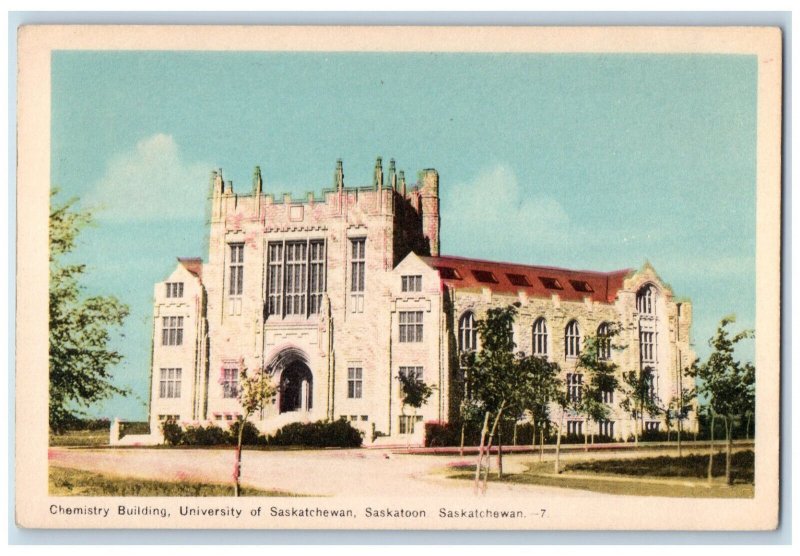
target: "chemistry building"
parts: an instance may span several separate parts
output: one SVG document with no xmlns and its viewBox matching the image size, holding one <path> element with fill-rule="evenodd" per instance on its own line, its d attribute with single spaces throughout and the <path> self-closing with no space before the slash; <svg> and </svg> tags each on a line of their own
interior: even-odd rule
<svg viewBox="0 0 800 556">
<path fill-rule="evenodd" d="M 681 371 L 695 359 L 690 343 L 691 303 L 677 298 L 649 264 L 637 271 L 594 272 L 470 259 L 440 254 L 439 175 L 434 169 L 422 170 L 412 185 L 391 160 L 386 175 L 379 157 L 371 186 L 346 186 L 341 161 L 337 162 L 332 188 L 301 200 L 265 193 L 260 169 L 256 167 L 250 192 L 235 192 L 219 170 L 212 173 L 208 260 L 182 257 L 166 280 L 155 285 L 150 416 L 151 430 L 160 430 L 160 422 L 169 418 L 182 423 L 231 423 L 242 413 L 238 401 L 240 368 L 270 370 L 280 391 L 266 411 L 252 418 L 261 431 L 270 432 L 290 422 L 345 418 L 364 433 L 365 443 L 420 436 L 423 421 L 454 421 L 464 390 L 458 352 L 479 348 L 475 323 L 490 309 L 520 302 L 514 337 L 518 350 L 560 363 L 570 395 L 579 395 L 583 376 L 574 369 L 584 336 L 602 334 L 611 323 L 623 323 L 625 350 L 600 354 L 617 360 L 622 371 L 648 365 L 656 371 L 652 387 L 659 399 L 668 400 L 691 381 Z M 619 407 L 619 393 L 609 392 L 607 398 L 615 416 L 603 423 L 592 423 L 577 415 L 568 416 L 566 432 L 577 434 L 592 432 L 626 439 L 635 426 Z M 433 394 L 416 415 L 403 408 L 397 375 L 414 374 L 433 388 Z M 646 419 L 645 429 L 664 428 L 663 422 Z"/>
</svg>

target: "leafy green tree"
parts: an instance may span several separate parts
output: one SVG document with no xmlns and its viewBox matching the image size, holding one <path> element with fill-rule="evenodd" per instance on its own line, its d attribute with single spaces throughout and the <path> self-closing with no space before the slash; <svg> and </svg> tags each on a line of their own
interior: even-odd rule
<svg viewBox="0 0 800 556">
<path fill-rule="evenodd" d="M 236 460 L 234 472 L 235 488 L 234 495 L 238 498 L 241 494 L 240 482 L 243 434 L 246 428 L 245 424 L 252 415 L 265 409 L 267 405 L 277 392 L 277 387 L 274 382 L 273 378 L 267 370 L 261 369 L 249 375 L 242 361 L 240 365 L 239 386 L 239 400 L 243 412 L 238 429 L 237 442 L 235 456 Z"/>
<path fill-rule="evenodd" d="M 115 395 L 125 395 L 129 391 L 113 384 L 111 369 L 124 358 L 119 352 L 109 347 L 111 339 L 110 328 L 120 327 L 129 313 L 128 307 L 113 296 L 85 296 L 80 281 L 86 270 L 86 265 L 67 261 L 69 254 L 74 250 L 79 232 L 93 221 L 89 211 L 75 209 L 76 198 L 59 204 L 53 200 L 58 191 L 54 189 L 51 193 L 51 206 L 49 220 L 49 265 L 50 269 L 49 296 L 49 422 L 52 432 L 61 432 L 68 423 L 85 414 L 85 409 L 97 402 Z"/>
<path fill-rule="evenodd" d="M 414 373 L 399 373 L 397 378 L 400 383 L 401 394 L 402 398 L 402 411 L 405 416 L 405 407 L 411 407 L 413 410 L 413 418 L 415 423 L 417 411 L 427 402 L 433 392 L 432 388 Z"/>
<path fill-rule="evenodd" d="M 614 324 L 607 324 L 603 334 L 585 336 L 583 347 L 578 357 L 575 372 L 582 373 L 585 377 L 582 383 L 580 400 L 576 404 L 576 409 L 578 413 L 586 416 L 587 420 L 597 423 L 608 419 L 612 412 L 606 396 L 612 395 L 619 388 L 618 366 L 611 358 L 611 351 L 625 349 L 613 343 L 621 332 L 621 326 Z M 586 431 L 585 438 L 589 438 Z"/>
<path fill-rule="evenodd" d="M 683 423 L 688 417 L 693 408 L 693 403 L 695 399 L 695 389 L 681 388 L 677 395 L 673 395 L 666 409 L 666 417 L 668 432 L 672 423 L 676 424 L 678 457 L 682 457 L 682 441 Z"/>
<path fill-rule="evenodd" d="M 533 356 L 520 356 L 516 362 L 519 366 L 521 382 L 518 386 L 518 403 L 521 410 L 529 414 L 532 426 L 532 446 L 536 446 L 536 434 L 538 428 L 540 445 L 540 460 L 542 457 L 545 427 L 550 421 L 551 406 L 558 396 L 559 391 L 562 385 L 559 377 L 561 370 L 557 363 L 548 361 L 544 358 Z"/>
<path fill-rule="evenodd" d="M 735 317 L 730 316 L 722 319 L 716 333 L 709 341 L 712 351 L 705 362 L 695 364 L 690 372 L 697 378 L 698 392 L 713 416 L 719 416 L 723 420 L 726 439 L 726 460 L 725 483 L 731 485 L 732 430 L 735 422 L 743 419 L 754 406 L 755 388 L 755 369 L 752 363 L 743 363 L 735 359 L 735 346 L 740 342 L 754 337 L 753 330 L 744 330 L 732 335 L 728 331 L 727 327 L 735 321 Z M 712 446 L 710 461 L 714 454 Z"/>
<path fill-rule="evenodd" d="M 486 318 L 477 321 L 476 325 L 481 341 L 481 351 L 466 353 L 463 359 L 466 371 L 469 375 L 473 399 L 478 400 L 483 405 L 484 413 L 475 478 L 475 486 L 478 490 L 483 473 L 483 489 L 485 490 L 489 472 L 489 456 L 496 431 L 506 409 L 517 406 L 517 396 L 521 382 L 514 352 L 513 325 L 517 312 L 516 305 L 503 308 L 492 308 L 488 310 Z M 493 417 L 491 429 L 489 424 Z M 484 460 L 487 464 L 484 470 Z"/>
<path fill-rule="evenodd" d="M 655 372 L 651 367 L 647 366 L 637 370 L 622 373 L 623 379 L 621 390 L 622 396 L 620 406 L 631 418 L 635 423 L 634 429 L 635 443 L 637 447 L 643 426 L 643 420 L 645 415 L 656 417 L 661 411 L 659 400 L 653 388 L 655 377 Z"/>
</svg>

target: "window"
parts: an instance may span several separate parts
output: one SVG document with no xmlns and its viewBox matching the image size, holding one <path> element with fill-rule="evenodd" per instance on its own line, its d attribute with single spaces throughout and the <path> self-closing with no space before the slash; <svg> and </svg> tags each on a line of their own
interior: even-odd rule
<svg viewBox="0 0 800 556">
<path fill-rule="evenodd" d="M 643 383 L 642 387 L 646 396 L 648 401 L 653 402 L 657 400 L 657 383 L 656 376 L 653 370 L 649 368 L 647 368 L 643 371 L 641 379 Z"/>
<path fill-rule="evenodd" d="M 582 382 L 583 376 L 579 373 L 567 373 L 566 377 L 567 379 L 567 397 L 569 402 L 579 403 L 582 399 Z"/>
<path fill-rule="evenodd" d="M 223 368 L 222 373 L 221 381 L 224 398 L 237 398 L 239 394 L 239 370 L 236 366 L 231 368 Z"/>
<path fill-rule="evenodd" d="M 365 250 L 366 238 L 358 238 L 356 239 L 351 239 L 351 279 L 350 284 L 352 312 L 360 313 L 363 312 L 364 302 L 365 280 Z"/>
<path fill-rule="evenodd" d="M 612 390 L 603 390 L 602 393 L 602 402 L 608 404 L 613 404 L 614 400 L 614 391 Z"/>
<path fill-rule="evenodd" d="M 562 285 L 557 279 L 549 277 L 539 277 L 540 282 L 548 289 L 563 289 Z"/>
<path fill-rule="evenodd" d="M 353 399 L 358 399 L 362 398 L 363 386 L 363 372 L 361 367 L 348 367 L 348 392 L 347 397 Z"/>
<path fill-rule="evenodd" d="M 411 380 L 423 381 L 423 366 L 401 366 L 399 369 L 399 374 Z"/>
<path fill-rule="evenodd" d="M 590 293 L 594 291 L 588 282 L 580 280 L 570 280 L 570 283 L 575 291 L 587 293 Z"/>
<path fill-rule="evenodd" d="M 228 311 L 230 315 L 240 315 L 242 307 L 243 279 L 244 265 L 244 244 L 239 243 L 229 245 L 229 278 L 228 291 L 229 295 L 228 304 Z"/>
<path fill-rule="evenodd" d="M 399 434 L 414 434 L 415 424 L 421 422 L 423 418 L 422 416 L 415 416 L 399 415 Z"/>
<path fill-rule="evenodd" d="M 266 313 L 268 317 L 274 315 L 279 317 L 290 315 L 308 316 L 318 314 L 321 309 L 322 297 L 326 287 L 325 258 L 325 245 L 323 240 L 303 240 L 301 241 L 269 242 L 267 252 L 267 278 Z"/>
<path fill-rule="evenodd" d="M 614 421 L 601 420 L 598 422 L 599 428 L 599 434 L 603 436 L 610 437 L 614 437 Z"/>
<path fill-rule="evenodd" d="M 161 368 L 160 373 L 159 398 L 181 398 L 181 374 L 182 372 L 180 368 Z"/>
<path fill-rule="evenodd" d="M 243 267 L 244 244 L 238 243 L 229 245 L 230 254 L 229 271 L 229 295 L 234 296 L 238 296 L 242 295 L 243 289 Z"/>
<path fill-rule="evenodd" d="M 519 274 L 510 273 L 506 275 L 512 285 L 518 286 L 531 287 L 531 283 L 526 276 Z"/>
<path fill-rule="evenodd" d="M 533 355 L 546 358 L 548 355 L 548 331 L 546 321 L 544 318 L 539 318 L 534 322 L 533 329 Z"/>
<path fill-rule="evenodd" d="M 281 315 L 283 283 L 282 273 L 283 263 L 283 243 L 270 242 L 268 246 L 268 288 L 267 315 Z"/>
<path fill-rule="evenodd" d="M 471 270 L 472 273 L 476 280 L 483 283 L 496 283 L 498 282 L 496 278 L 493 273 L 489 271 L 479 270 Z"/>
<path fill-rule="evenodd" d="M 580 353 L 580 331 L 577 321 L 573 320 L 568 323 L 565 329 L 565 353 L 566 357 L 577 357 Z"/>
<path fill-rule="evenodd" d="M 162 345 L 169 346 L 177 346 L 182 345 L 183 337 L 183 321 L 184 317 L 178 316 L 171 316 L 167 317 L 162 317 Z"/>
<path fill-rule="evenodd" d="M 474 314 L 470 311 L 468 311 L 459 319 L 459 348 L 461 352 L 474 351 L 477 349 L 477 331 Z"/>
<path fill-rule="evenodd" d="M 403 343 L 418 342 L 422 342 L 423 338 L 423 311 L 401 311 L 399 314 L 399 342 Z"/>
<path fill-rule="evenodd" d="M 649 421 L 645 422 L 645 431 L 648 432 L 656 432 L 660 430 L 660 423 L 657 421 Z"/>
<path fill-rule="evenodd" d="M 306 273 L 307 265 L 306 254 L 307 243 L 305 242 L 286 242 L 285 247 L 285 278 L 284 282 L 285 286 L 285 315 L 306 315 L 305 305 L 306 297 Z"/>
<path fill-rule="evenodd" d="M 157 419 L 161 422 L 166 421 L 177 422 L 180 418 L 180 416 L 176 414 L 159 414 Z"/>
<path fill-rule="evenodd" d="M 457 270 L 451 267 L 439 266 L 441 267 L 435 267 L 438 271 L 441 279 L 459 280 L 462 279 L 461 276 Z"/>
<path fill-rule="evenodd" d="M 325 245 L 323 241 L 319 240 L 309 242 L 309 283 L 308 310 L 309 314 L 317 314 L 321 311 L 323 293 L 325 292 Z"/>
<path fill-rule="evenodd" d="M 597 357 L 601 360 L 607 360 L 611 358 L 611 329 L 608 323 L 604 322 L 599 325 L 597 332 Z"/>
<path fill-rule="evenodd" d="M 655 332 L 642 330 L 640 332 L 640 357 L 642 363 L 655 363 Z"/>
<path fill-rule="evenodd" d="M 583 435 L 583 421 L 572 420 L 567 422 L 567 435 Z"/>
<path fill-rule="evenodd" d="M 420 292 L 422 288 L 422 275 L 408 275 L 401 277 L 401 288 L 403 292 Z"/>
<path fill-rule="evenodd" d="M 640 289 L 637 295 L 637 310 L 640 314 L 647 315 L 655 315 L 655 299 L 656 295 L 655 288 L 651 285 L 648 284 Z"/>
<path fill-rule="evenodd" d="M 184 286 L 184 282 L 167 282 L 166 285 L 166 298 L 179 298 L 183 297 Z"/>
</svg>

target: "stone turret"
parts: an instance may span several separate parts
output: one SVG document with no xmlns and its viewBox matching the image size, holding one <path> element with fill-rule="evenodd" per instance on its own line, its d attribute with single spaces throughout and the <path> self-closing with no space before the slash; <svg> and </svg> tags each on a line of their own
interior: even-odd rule
<svg viewBox="0 0 800 556">
<path fill-rule="evenodd" d="M 439 235 L 440 229 L 439 206 L 439 196 L 438 192 L 439 184 L 439 179 L 438 172 L 434 169 L 426 169 L 421 172 L 419 177 L 420 207 L 422 214 L 422 220 L 423 234 L 428 242 L 431 256 L 439 256 Z"/>
<path fill-rule="evenodd" d="M 343 190 L 344 186 L 344 177 L 342 159 L 337 159 L 336 168 L 334 176 L 334 183 L 333 185 L 336 190 L 339 191 Z"/>
<path fill-rule="evenodd" d="M 253 195 L 258 196 L 262 194 L 263 188 L 263 183 L 260 166 L 255 166 L 253 178 Z"/>
<path fill-rule="evenodd" d="M 374 172 L 374 176 L 373 185 L 376 189 L 381 190 L 383 183 L 383 179 L 382 158 L 377 156 Z"/>
</svg>

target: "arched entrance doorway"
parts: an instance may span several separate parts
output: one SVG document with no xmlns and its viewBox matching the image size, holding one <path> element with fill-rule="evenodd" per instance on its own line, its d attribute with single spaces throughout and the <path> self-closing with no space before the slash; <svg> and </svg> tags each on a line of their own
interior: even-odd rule
<svg viewBox="0 0 800 556">
<path fill-rule="evenodd" d="M 312 406 L 313 392 L 313 376 L 309 368 L 304 362 L 296 360 L 288 364 L 281 373 L 279 385 L 279 409 L 280 413 L 303 411 L 307 412 L 311 410 Z"/>
</svg>

